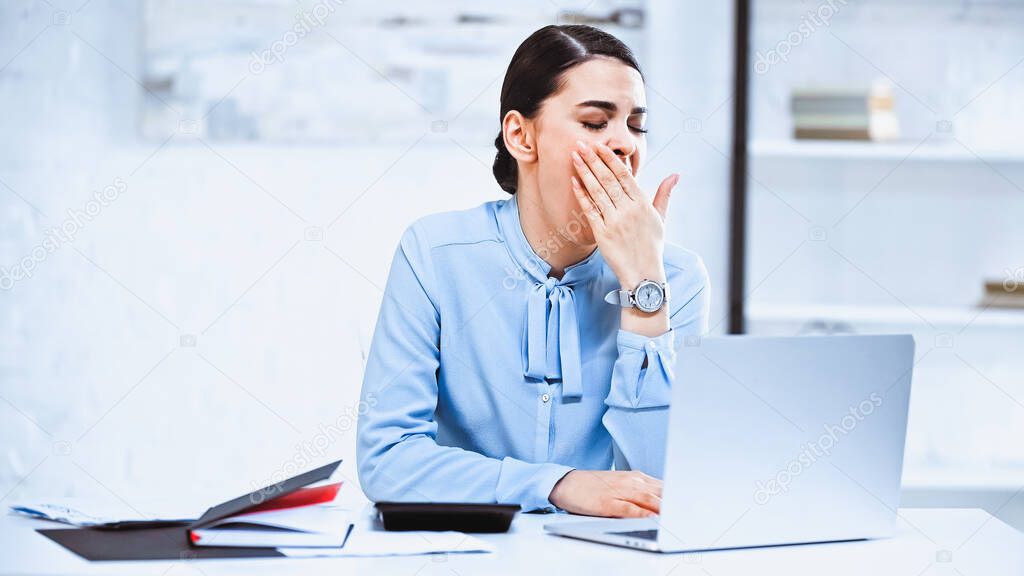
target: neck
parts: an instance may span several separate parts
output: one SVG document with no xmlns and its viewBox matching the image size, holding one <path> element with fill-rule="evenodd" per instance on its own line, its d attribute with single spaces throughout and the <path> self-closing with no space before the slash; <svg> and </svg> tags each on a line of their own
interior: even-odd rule
<svg viewBox="0 0 1024 576">
<path fill-rule="evenodd" d="M 538 199 L 538 190 L 532 186 L 520 187 L 516 193 L 520 222 L 524 234 L 533 250 L 551 266 L 549 276 L 561 279 L 566 268 L 587 258 L 597 247 L 596 243 L 590 244 L 582 244 L 567 234 L 565 224 L 553 221 Z"/>
</svg>

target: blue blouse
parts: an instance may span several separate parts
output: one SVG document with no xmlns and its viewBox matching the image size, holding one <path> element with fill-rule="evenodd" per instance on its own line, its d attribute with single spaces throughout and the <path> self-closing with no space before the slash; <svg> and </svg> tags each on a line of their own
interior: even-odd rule
<svg viewBox="0 0 1024 576">
<path fill-rule="evenodd" d="M 522 231 L 516 195 L 467 210 L 430 215 L 415 222 L 405 231 L 394 256 L 365 371 L 362 392 L 364 412 L 358 421 L 357 462 L 361 486 L 370 500 L 514 503 L 526 510 L 553 509 L 548 497 L 557 480 L 573 469 L 635 469 L 660 478 L 663 466 L 668 405 L 677 344 L 682 337 L 707 332 L 709 279 L 699 255 L 667 243 L 663 258 L 670 289 L 670 330 L 654 339 L 619 329 L 621 309 L 604 301 L 604 294 L 621 286 L 598 250 L 566 270 L 561 280 L 548 276 L 551 267 L 533 250 Z"/>
</svg>

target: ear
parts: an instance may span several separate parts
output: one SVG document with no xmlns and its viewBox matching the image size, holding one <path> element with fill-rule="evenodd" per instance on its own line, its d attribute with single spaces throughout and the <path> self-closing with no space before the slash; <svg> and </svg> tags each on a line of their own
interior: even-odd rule
<svg viewBox="0 0 1024 576">
<path fill-rule="evenodd" d="M 537 153 L 532 122 L 516 110 L 510 110 L 504 117 L 502 123 L 502 133 L 506 147 L 519 164 L 537 161 Z"/>
</svg>

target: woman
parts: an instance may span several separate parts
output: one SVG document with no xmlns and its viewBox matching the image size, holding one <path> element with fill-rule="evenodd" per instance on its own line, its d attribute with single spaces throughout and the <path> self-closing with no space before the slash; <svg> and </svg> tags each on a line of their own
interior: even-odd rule
<svg viewBox="0 0 1024 576">
<path fill-rule="evenodd" d="M 677 175 L 666 177 L 652 197 L 634 181 L 646 151 L 645 94 L 642 74 L 632 52 L 615 37 L 586 25 L 542 27 L 521 44 L 509 65 L 501 91 L 501 125 L 493 171 L 498 183 L 512 197 L 469 210 L 425 216 L 406 230 L 395 253 L 365 373 L 362 398 L 372 407 L 359 421 L 357 458 L 361 486 L 373 501 L 515 502 L 527 510 L 559 509 L 593 516 L 642 517 L 659 512 L 665 435 L 676 342 L 706 331 L 709 289 L 706 271 L 698 255 L 664 242 L 664 218 Z"/>
</svg>

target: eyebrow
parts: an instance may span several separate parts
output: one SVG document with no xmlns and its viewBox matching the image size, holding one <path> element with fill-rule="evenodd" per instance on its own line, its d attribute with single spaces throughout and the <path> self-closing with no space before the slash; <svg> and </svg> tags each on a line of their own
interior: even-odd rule
<svg viewBox="0 0 1024 576">
<path fill-rule="evenodd" d="M 618 106 L 614 102 L 598 100 L 588 100 L 577 104 L 577 107 L 595 107 L 614 113 L 618 110 Z M 647 112 L 646 107 L 634 107 L 631 111 L 630 115 L 639 114 L 643 114 Z"/>
</svg>

